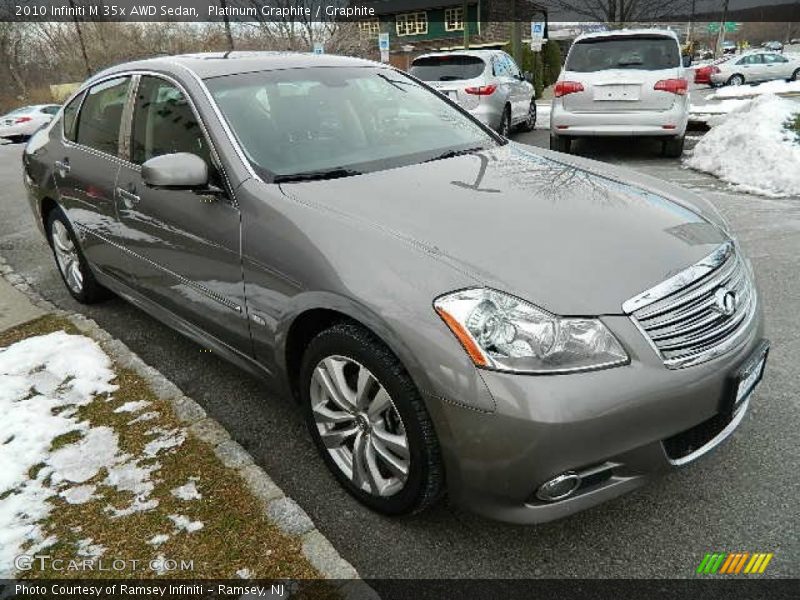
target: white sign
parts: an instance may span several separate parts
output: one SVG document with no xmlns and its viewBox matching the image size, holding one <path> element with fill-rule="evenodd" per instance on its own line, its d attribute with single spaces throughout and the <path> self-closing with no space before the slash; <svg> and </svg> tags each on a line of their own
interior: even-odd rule
<svg viewBox="0 0 800 600">
<path fill-rule="evenodd" d="M 545 22 L 531 22 L 531 38 L 532 42 L 535 41 L 544 39 Z"/>
<path fill-rule="evenodd" d="M 313 53 L 316 54 L 323 54 L 324 52 L 324 47 L 322 43 L 318 42 L 314 43 Z"/>
<path fill-rule="evenodd" d="M 378 44 L 379 48 L 382 52 L 384 51 L 389 52 L 389 32 L 383 32 L 379 33 L 378 40 Z"/>
<path fill-rule="evenodd" d="M 381 62 L 386 63 L 390 62 L 389 61 L 389 51 L 387 50 L 381 50 L 380 53 L 380 57 Z"/>
<path fill-rule="evenodd" d="M 542 44 L 543 45 L 541 41 L 536 41 L 532 40 L 530 44 L 531 50 L 534 52 L 540 52 L 542 48 Z"/>
</svg>

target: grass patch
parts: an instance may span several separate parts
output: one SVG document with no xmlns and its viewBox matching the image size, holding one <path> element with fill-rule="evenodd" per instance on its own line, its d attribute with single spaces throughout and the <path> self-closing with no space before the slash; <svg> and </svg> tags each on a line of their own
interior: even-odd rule
<svg viewBox="0 0 800 600">
<path fill-rule="evenodd" d="M 795 143 L 800 144 L 800 113 L 796 113 L 793 117 L 789 119 L 785 125 L 786 129 L 794 133 L 795 137 Z"/>
<path fill-rule="evenodd" d="M 79 441 L 84 436 L 78 429 L 70 432 L 60 435 L 53 439 L 50 446 L 50 451 L 53 452 L 65 446 Z"/>
<path fill-rule="evenodd" d="M 54 571 L 50 568 L 22 572 L 19 576 L 26 579 L 152 577 L 156 575 L 148 566 L 159 554 L 174 561 L 192 561 L 192 570 L 170 572 L 164 576 L 172 578 L 235 578 L 238 570 L 247 568 L 254 578 L 311 579 L 321 577 L 302 555 L 299 540 L 281 533 L 264 515 L 262 503 L 251 494 L 235 472 L 224 467 L 214 455 L 211 447 L 188 435 L 182 445 L 149 458 L 143 457 L 145 448 L 154 438 L 153 431 L 186 431 L 174 416 L 168 403 L 157 398 L 145 381 L 132 371 L 114 365 L 118 390 L 106 397 L 100 396 L 77 410 L 76 419 L 96 427 L 110 427 L 117 433 L 120 453 L 140 458 L 139 466 L 156 469 L 149 476 L 155 487 L 148 499 L 158 500 L 157 508 L 114 518 L 110 514 L 111 507 L 119 509 L 130 505 L 135 495 L 103 484 L 107 474 L 105 467 L 84 485 L 96 485 L 95 497 L 82 504 L 70 504 L 60 496 L 50 499 L 55 508 L 42 525 L 46 535 L 56 535 L 58 542 L 41 551 L 54 559 L 83 560 L 78 554 L 79 546 L 89 543 L 106 547 L 101 559 L 108 565 L 114 560 L 125 560 L 126 569 L 88 572 L 77 570 Z M 48 316 L 0 334 L 0 348 L 25 338 L 60 330 L 79 333 L 71 323 L 61 318 Z M 171 492 L 192 480 L 203 498 L 192 500 L 181 500 Z M 180 515 L 204 525 L 195 532 L 178 531 L 170 515 Z M 62 448 L 77 441 L 82 434 L 76 431 L 54 438 L 51 449 Z M 113 412 L 126 402 L 145 401 L 150 403 L 138 412 Z M 151 420 L 134 421 L 139 414 L 152 411 L 159 415 Z M 154 537 L 162 534 L 170 537 L 159 546 L 150 542 Z M 44 465 L 35 465 L 27 474 L 34 479 Z"/>
</svg>

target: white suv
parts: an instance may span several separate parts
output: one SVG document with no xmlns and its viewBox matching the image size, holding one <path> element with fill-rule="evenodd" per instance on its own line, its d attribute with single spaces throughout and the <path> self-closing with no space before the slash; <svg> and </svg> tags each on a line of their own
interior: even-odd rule
<svg viewBox="0 0 800 600">
<path fill-rule="evenodd" d="M 661 138 L 663 155 L 676 157 L 682 154 L 688 117 L 689 93 L 678 37 L 670 30 L 640 29 L 586 34 L 576 39 L 569 52 L 564 69 L 555 86 L 551 114 L 551 149 L 569 153 L 572 138 L 591 136 L 644 136 Z"/>
</svg>

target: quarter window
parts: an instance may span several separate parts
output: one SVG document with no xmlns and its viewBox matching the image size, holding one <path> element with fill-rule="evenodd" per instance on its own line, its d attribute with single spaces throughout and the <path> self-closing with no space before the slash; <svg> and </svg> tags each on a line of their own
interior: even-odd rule
<svg viewBox="0 0 800 600">
<path fill-rule="evenodd" d="M 398 36 L 416 35 L 421 34 L 426 34 L 428 30 L 427 12 L 415 12 L 396 15 L 396 31 Z"/>
<path fill-rule="evenodd" d="M 464 15 L 462 6 L 455 8 L 449 8 L 445 9 L 445 31 L 458 31 L 464 29 Z"/>
<path fill-rule="evenodd" d="M 83 92 L 77 96 L 64 108 L 63 119 L 63 131 L 65 139 L 72 141 L 76 141 L 77 123 L 77 116 L 80 105 L 84 95 Z"/>
<path fill-rule="evenodd" d="M 118 147 L 121 119 L 128 91 L 129 77 L 124 77 L 105 81 L 89 89 L 79 116 L 76 139 L 78 143 L 115 156 L 118 154 Z"/>
<path fill-rule="evenodd" d="M 141 164 L 154 157 L 166 154 L 183 152 L 194 154 L 204 159 L 211 169 L 209 147 L 201 127 L 188 101 L 182 91 L 164 79 L 151 76 L 143 76 L 140 81 L 135 99 L 131 143 L 131 161 L 136 164 Z"/>
<path fill-rule="evenodd" d="M 47 114 L 52 115 L 56 115 L 60 108 L 59 106 L 52 105 L 54 106 L 46 106 L 42 108 L 41 107 L 41 112 Z"/>
</svg>

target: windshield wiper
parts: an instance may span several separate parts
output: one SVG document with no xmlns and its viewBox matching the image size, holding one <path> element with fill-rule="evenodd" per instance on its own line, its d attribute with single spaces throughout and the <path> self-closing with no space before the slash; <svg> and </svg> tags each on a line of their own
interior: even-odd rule
<svg viewBox="0 0 800 600">
<path fill-rule="evenodd" d="M 353 176 L 362 174 L 362 172 L 356 170 L 340 167 L 327 170 L 317 171 L 312 171 L 293 174 L 282 175 L 278 175 L 273 178 L 274 183 L 282 183 L 333 179 Z"/>
<path fill-rule="evenodd" d="M 429 162 L 451 158 L 464 155 L 471 154 L 481 151 L 485 149 L 484 147 L 476 147 L 472 148 L 458 150 L 448 150 L 432 158 L 428 159 L 422 162 Z"/>
</svg>

